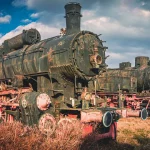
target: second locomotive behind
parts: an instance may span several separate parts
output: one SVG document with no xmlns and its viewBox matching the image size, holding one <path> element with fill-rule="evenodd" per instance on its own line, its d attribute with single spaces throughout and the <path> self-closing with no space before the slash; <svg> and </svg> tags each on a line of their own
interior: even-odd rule
<svg viewBox="0 0 150 150">
<path fill-rule="evenodd" d="M 124 110 L 120 110 L 120 115 L 121 113 L 124 117 L 129 116 L 138 116 L 142 118 L 142 119 L 146 119 L 147 117 L 147 111 L 148 111 L 150 115 L 150 97 L 149 99 L 150 93 L 150 75 L 149 57 L 141 56 L 139 56 L 135 58 L 135 67 L 131 67 L 131 63 L 129 62 L 123 62 L 119 64 L 119 68 L 113 68 L 115 69 L 108 68 L 106 72 L 99 76 L 97 79 L 98 84 L 97 85 L 98 95 L 102 98 L 106 97 L 107 105 L 107 106 L 119 108 Z"/>
</svg>

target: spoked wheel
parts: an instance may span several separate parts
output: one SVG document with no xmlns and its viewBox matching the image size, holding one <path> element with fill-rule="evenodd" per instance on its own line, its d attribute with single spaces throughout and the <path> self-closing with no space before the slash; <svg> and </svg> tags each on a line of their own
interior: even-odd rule
<svg viewBox="0 0 150 150">
<path fill-rule="evenodd" d="M 43 114 L 39 120 L 39 122 L 38 126 L 40 131 L 45 134 L 50 136 L 51 135 L 54 133 L 56 126 L 56 121 L 54 117 L 50 114 L 48 113 L 44 113 L 46 114 Z"/>
<path fill-rule="evenodd" d="M 77 120 L 73 119 L 67 118 L 63 118 L 59 120 L 57 124 L 56 133 L 58 136 L 62 136 L 63 137 L 65 135 L 70 134 L 73 130 L 75 126 L 74 127 L 74 122 Z"/>
<path fill-rule="evenodd" d="M 63 118 L 59 120 L 57 124 L 57 129 L 66 130 L 67 130 L 74 127 L 73 125 L 73 121 L 71 119 L 67 118 Z"/>
</svg>

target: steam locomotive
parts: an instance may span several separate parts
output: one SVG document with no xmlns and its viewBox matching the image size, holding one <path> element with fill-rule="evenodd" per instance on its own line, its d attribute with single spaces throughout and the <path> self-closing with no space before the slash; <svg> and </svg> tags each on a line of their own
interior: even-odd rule
<svg viewBox="0 0 150 150">
<path fill-rule="evenodd" d="M 116 113 L 116 109 L 107 107 L 99 107 L 97 104 L 98 99 L 96 92 L 96 88 L 90 88 L 89 83 L 95 80 L 96 75 L 101 74 L 106 70 L 105 57 L 105 53 L 106 47 L 103 46 L 103 41 L 95 34 L 89 31 L 80 31 L 80 27 L 81 7 L 79 3 L 69 3 L 65 5 L 66 15 L 66 31 L 62 29 L 63 33 L 57 36 L 42 40 L 39 32 L 35 29 L 23 30 L 22 33 L 10 39 L 4 41 L 0 48 L 0 120 L 12 122 L 14 120 L 18 120 L 27 125 L 31 126 L 37 124 L 40 130 L 49 134 L 53 133 L 57 126 L 61 124 L 71 123 L 73 119 L 79 119 L 82 123 L 86 125 L 84 129 L 86 135 L 95 131 L 95 128 L 98 129 L 98 134 L 95 135 L 98 139 L 108 137 L 115 139 L 116 137 L 116 123 L 118 119 L 118 114 Z"/>
<path fill-rule="evenodd" d="M 131 67 L 131 63 L 129 62 L 123 62 L 119 64 L 119 68 L 115 68 L 113 69 L 109 68 L 106 72 L 101 75 L 96 79 L 98 84 L 97 85 L 97 93 L 100 98 L 104 100 L 104 96 L 106 100 L 106 106 L 120 108 L 116 111 L 124 117 L 140 117 L 144 120 L 148 117 L 148 113 L 150 116 L 150 75 L 149 77 L 150 72 L 149 61 L 149 57 L 141 56 L 139 56 L 135 58 L 135 67 Z"/>
</svg>

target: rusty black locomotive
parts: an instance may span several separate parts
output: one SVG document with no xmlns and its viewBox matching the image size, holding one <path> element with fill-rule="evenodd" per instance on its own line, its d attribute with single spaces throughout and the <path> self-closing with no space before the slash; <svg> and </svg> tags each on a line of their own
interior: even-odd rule
<svg viewBox="0 0 150 150">
<path fill-rule="evenodd" d="M 102 107 L 98 106 L 96 102 L 100 99 L 96 95 L 96 88 L 89 88 L 89 84 L 95 80 L 96 75 L 103 73 L 106 68 L 105 59 L 105 53 L 106 47 L 103 46 L 103 41 L 99 39 L 98 35 L 88 31 L 81 31 L 80 28 L 81 7 L 79 3 L 69 3 L 65 5 L 66 15 L 66 30 L 62 28 L 62 34 L 60 35 L 43 40 L 41 40 L 40 33 L 35 29 L 24 30 L 23 33 L 10 39 L 4 41 L 4 42 L 0 48 L 0 56 L 1 54 L 0 63 L 0 119 L 6 121 L 20 120 L 27 125 L 32 125 L 37 124 L 42 131 L 51 133 L 55 130 L 57 125 L 72 121 L 72 119 L 79 119 L 83 123 L 90 127 L 90 132 L 96 130 L 91 122 L 98 124 L 99 130 L 99 138 L 106 137 L 116 138 L 116 123 L 118 116 L 114 108 Z"/>
</svg>

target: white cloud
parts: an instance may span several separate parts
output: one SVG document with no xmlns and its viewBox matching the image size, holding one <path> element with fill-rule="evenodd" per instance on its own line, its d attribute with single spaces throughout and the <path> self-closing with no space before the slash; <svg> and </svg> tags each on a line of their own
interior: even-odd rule
<svg viewBox="0 0 150 150">
<path fill-rule="evenodd" d="M 144 17 L 145 17 L 149 18 L 150 16 L 150 11 L 144 10 L 140 10 L 140 11 Z"/>
<path fill-rule="evenodd" d="M 101 33 L 108 37 L 119 37 L 123 38 L 124 37 L 132 39 L 135 38 L 150 38 L 150 29 L 149 31 L 150 19 L 148 22 L 148 18 L 143 18 L 146 17 L 150 15 L 150 11 L 146 11 L 138 9 L 130 10 L 128 7 L 128 12 L 124 10 L 123 12 L 122 10 L 122 17 L 118 18 L 96 15 L 99 13 L 96 11 L 91 11 L 83 10 L 83 14 L 84 14 L 81 24 L 83 29 L 89 30 L 94 32 L 97 33 Z M 133 15 L 129 15 L 129 13 L 131 14 Z M 133 23 L 136 22 L 137 24 Z M 148 28 L 144 27 L 147 26 Z M 125 15 L 126 12 L 126 17 Z"/>
<path fill-rule="evenodd" d="M 132 10 L 132 16 L 130 17 L 135 17 L 136 16 L 141 17 L 138 19 L 140 19 L 139 22 L 141 20 L 148 19 L 149 16 L 150 18 L 150 11 L 149 10 L 145 10 L 138 8 L 136 8 Z M 143 17 L 145 18 L 140 18 L 142 17 Z M 131 9 L 130 12 L 131 14 Z"/>
<path fill-rule="evenodd" d="M 141 4 L 143 7 L 146 3 L 145 2 L 141 2 Z"/>
<path fill-rule="evenodd" d="M 143 33 L 146 33 L 145 29 L 141 28 L 132 27 L 132 26 L 127 27 L 129 26 L 124 26 L 117 21 L 117 20 L 106 18 L 108 17 L 97 17 L 93 19 L 86 20 L 82 22 L 82 26 L 83 28 L 88 30 L 93 31 L 96 33 L 101 33 L 105 35 L 106 36 L 112 37 L 115 36 L 113 37 L 119 36 L 132 38 L 139 37 L 150 37 L 150 35 L 146 34 Z"/>
<path fill-rule="evenodd" d="M 108 56 L 109 54 L 112 58 L 117 59 L 123 60 L 122 59 L 126 57 L 120 53 L 108 52 Z"/>
<path fill-rule="evenodd" d="M 29 16 L 32 18 L 37 18 L 41 16 L 44 12 L 40 12 L 38 13 L 33 13 Z"/>
<path fill-rule="evenodd" d="M 140 56 L 149 56 L 148 53 L 149 53 L 149 49 L 147 49 L 143 47 L 138 47 L 126 46 L 128 45 L 124 46 L 122 46 L 114 45 L 109 47 L 111 48 L 107 51 L 106 52 L 106 56 L 109 55 L 110 57 L 109 56 L 107 60 L 106 58 L 106 65 L 107 63 L 109 68 L 119 67 L 119 63 L 124 62 L 131 62 L 132 66 L 136 65 L 135 64 L 135 57 Z M 118 52 L 115 52 L 115 50 L 118 50 Z"/>
<path fill-rule="evenodd" d="M 11 16 L 9 15 L 5 15 L 7 16 L 0 17 L 0 23 L 10 23 L 11 19 Z"/>
<path fill-rule="evenodd" d="M 32 18 L 38 18 L 39 17 L 39 13 L 34 13 L 29 16 Z"/>
<path fill-rule="evenodd" d="M 22 20 L 21 21 L 21 22 L 26 23 L 28 23 L 32 21 L 28 19 L 24 19 Z"/>
<path fill-rule="evenodd" d="M 82 16 L 84 17 L 81 17 L 85 20 L 86 20 L 92 17 L 95 17 L 96 11 L 94 10 L 85 10 L 83 11 L 82 12 Z"/>
<path fill-rule="evenodd" d="M 120 52 L 116 53 L 112 51 L 108 51 L 106 54 L 107 57 L 107 55 L 111 56 L 106 59 L 106 64 L 107 64 L 109 68 L 114 68 L 119 67 L 119 63 L 124 62 L 129 62 L 133 65 L 131 66 L 134 66 L 135 58 L 137 56 L 139 56 L 139 53 L 134 52 L 136 53 L 128 53 L 124 52 L 126 53 L 122 53 Z"/>
<path fill-rule="evenodd" d="M 33 22 L 29 24 L 24 26 L 19 26 L 15 29 L 6 34 L 0 38 L 0 44 L 1 44 L 5 41 L 3 40 L 9 39 L 21 33 L 22 33 L 23 29 L 28 30 L 26 29 L 35 28 L 40 32 L 42 39 L 44 39 L 55 36 L 59 34 L 59 29 L 51 26 L 45 25 L 41 23 L 40 23 Z"/>
</svg>

